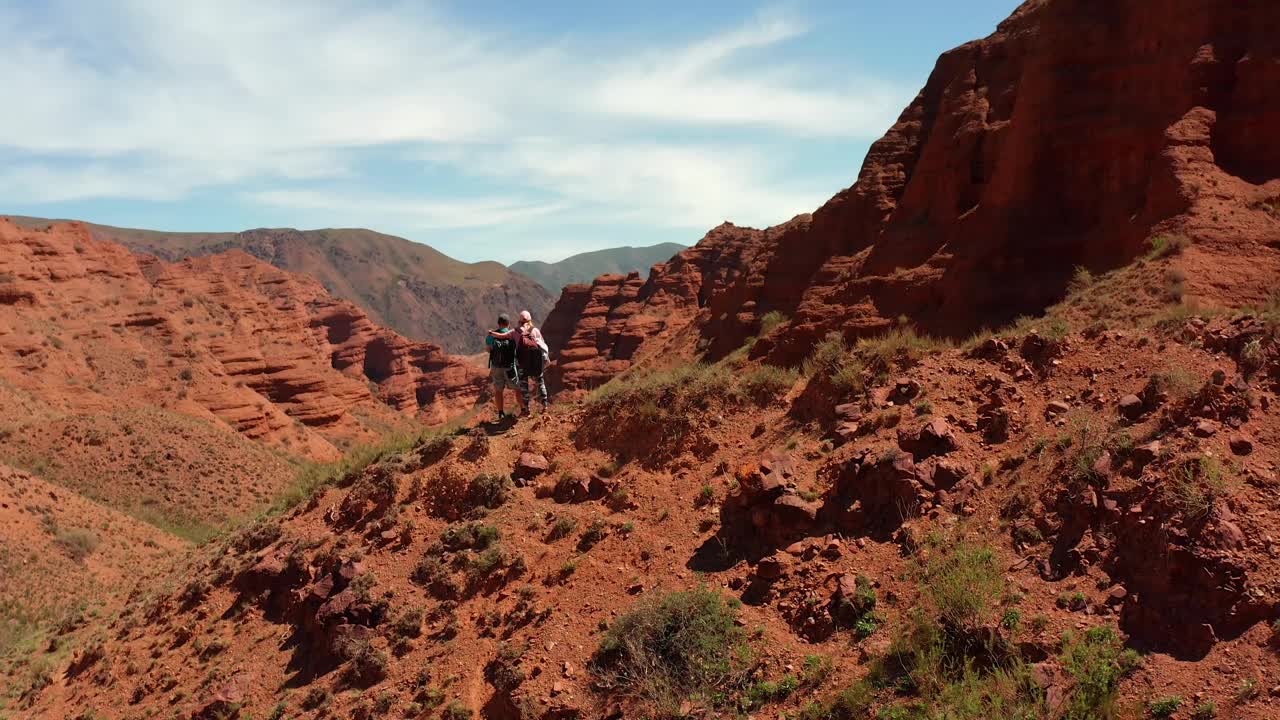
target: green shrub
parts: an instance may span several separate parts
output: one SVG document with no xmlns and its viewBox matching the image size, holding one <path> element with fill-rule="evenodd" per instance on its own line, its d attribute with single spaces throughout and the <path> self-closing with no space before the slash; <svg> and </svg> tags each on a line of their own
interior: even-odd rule
<svg viewBox="0 0 1280 720">
<path fill-rule="evenodd" d="M 1172 469 L 1170 481 L 1164 485 L 1167 500 L 1187 519 L 1194 522 L 1206 518 L 1213 510 L 1219 498 L 1226 494 L 1227 487 L 1223 475 L 1223 467 L 1220 461 L 1208 455 L 1181 464 Z"/>
<path fill-rule="evenodd" d="M 587 528 L 579 539 L 578 550 L 582 552 L 586 552 L 608 536 L 608 525 L 602 520 L 597 519 Z"/>
<path fill-rule="evenodd" d="M 412 581 L 424 586 L 429 586 L 446 581 L 449 577 L 449 570 L 440 556 L 435 554 L 427 554 L 422 557 L 412 571 L 411 576 Z"/>
<path fill-rule="evenodd" d="M 1247 703 L 1256 699 L 1260 696 L 1261 692 L 1259 681 L 1255 678 L 1247 678 L 1242 682 L 1235 695 L 1236 703 Z"/>
<path fill-rule="evenodd" d="M 470 720 L 473 716 L 473 711 L 457 700 L 452 700 L 442 712 L 442 716 L 443 720 Z"/>
<path fill-rule="evenodd" d="M 1191 244 L 1188 237 L 1178 234 L 1162 234 L 1151 237 L 1148 241 L 1149 250 L 1145 257 L 1148 261 L 1179 254 Z"/>
<path fill-rule="evenodd" d="M 468 486 L 468 499 L 471 507 L 482 507 L 492 509 L 496 509 L 505 503 L 513 486 L 510 478 L 492 473 L 481 473 L 471 480 Z"/>
<path fill-rule="evenodd" d="M 785 368 L 764 364 L 760 364 L 747 371 L 741 378 L 741 384 L 743 391 L 752 401 L 761 406 L 767 406 L 791 390 L 799 378 L 799 372 L 793 369 Z"/>
<path fill-rule="evenodd" d="M 1116 700 L 1120 680 L 1138 668 L 1141 660 L 1134 651 L 1124 649 L 1114 631 L 1107 626 L 1089 629 L 1081 638 L 1070 634 L 1063 638 L 1063 648 L 1060 660 L 1064 669 L 1073 677 L 1074 685 L 1066 704 L 1064 717 L 1068 720 L 1105 720 L 1116 717 Z"/>
<path fill-rule="evenodd" d="M 441 545 L 448 551 L 458 551 L 467 549 L 476 550 L 482 550 L 486 549 L 498 541 L 500 536 L 499 530 L 495 526 L 476 523 L 469 523 L 461 525 L 451 525 L 441 534 Z"/>
<path fill-rule="evenodd" d="M 830 386 L 837 397 L 850 395 L 860 391 L 865 387 L 864 368 L 861 360 L 851 352 L 842 335 L 837 332 L 832 332 L 816 345 L 802 365 L 802 374 L 812 379 L 817 378 Z"/>
<path fill-rule="evenodd" d="M 1004 579 L 998 556 L 992 548 L 961 541 L 931 554 L 921 569 L 921 580 L 926 595 L 931 601 L 939 617 L 944 623 L 956 628 L 972 628 L 988 623 L 994 611 L 994 607 L 1004 588 Z"/>
<path fill-rule="evenodd" d="M 786 675 L 779 681 L 761 681 L 753 684 L 747 689 L 744 709 L 748 710 L 760 708 L 771 703 L 779 702 L 786 699 L 800 687 L 800 681 L 793 675 Z"/>
<path fill-rule="evenodd" d="M 408 638 L 418 638 L 421 634 L 421 628 L 423 620 L 423 611 L 419 608 L 412 608 L 399 615 L 390 625 L 389 629 L 392 634 L 399 637 Z"/>
<path fill-rule="evenodd" d="M 766 313 L 761 319 L 758 335 L 762 337 L 768 335 L 779 326 L 789 321 L 789 318 L 783 313 L 777 310 Z"/>
<path fill-rule="evenodd" d="M 1181 697 L 1167 697 L 1153 701 L 1149 704 L 1148 709 L 1151 716 L 1157 718 L 1168 718 L 1173 716 L 1181 706 L 1183 701 Z"/>
<path fill-rule="evenodd" d="M 368 640 L 356 640 L 347 643 L 341 651 L 347 663 L 343 672 L 344 677 L 352 686 L 365 687 L 378 683 L 386 677 L 388 660 L 386 654 L 374 647 Z"/>
<path fill-rule="evenodd" d="M 1247 379 L 1251 378 L 1255 375 L 1264 367 L 1266 360 L 1266 355 L 1260 338 L 1256 338 L 1246 344 L 1241 350 L 1239 360 L 1242 371 Z"/>
<path fill-rule="evenodd" d="M 689 591 L 672 593 L 644 601 L 636 608 L 622 616 L 609 628 L 592 663 L 592 670 L 612 694 L 633 698 L 661 713 L 670 713 L 685 700 L 711 697 L 741 682 L 750 653 L 736 624 L 737 612 L 716 592 L 702 587 Z"/>
<path fill-rule="evenodd" d="M 1211 701 L 1205 701 L 1196 707 L 1191 714 L 1191 720 L 1214 720 L 1217 716 L 1217 707 L 1215 703 Z"/>
<path fill-rule="evenodd" d="M 552 542 L 568 536 L 576 529 L 577 523 L 577 519 L 566 516 L 562 516 L 556 520 L 548 533 L 547 539 Z"/>
<path fill-rule="evenodd" d="M 507 557 L 500 547 L 490 546 L 485 550 L 471 558 L 467 566 L 467 572 L 473 580 L 478 580 L 489 576 L 507 564 Z"/>
<path fill-rule="evenodd" d="M 1004 613 L 1001 619 L 1001 626 L 1011 632 L 1015 632 L 1021 626 L 1021 612 L 1014 608 L 1009 608 Z"/>
</svg>

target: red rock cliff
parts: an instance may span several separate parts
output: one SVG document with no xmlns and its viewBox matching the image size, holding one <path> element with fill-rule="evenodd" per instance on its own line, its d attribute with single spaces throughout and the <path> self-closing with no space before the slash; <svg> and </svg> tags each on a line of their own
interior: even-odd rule
<svg viewBox="0 0 1280 720">
<path fill-rule="evenodd" d="M 73 413 L 107 411 L 122 406 L 158 406 L 199 417 L 217 418 L 248 437 L 317 457 L 335 457 L 332 441 L 369 439 L 408 416 L 437 423 L 473 404 L 485 386 L 486 373 L 430 344 L 413 342 L 373 323 L 353 304 L 333 298 L 313 279 L 279 270 L 239 250 L 169 263 L 94 238 L 83 224 L 57 224 L 45 230 L 24 229 L 0 218 L 0 380 L 21 389 L 55 411 Z"/>
<path fill-rule="evenodd" d="M 1280 268 L 1280 221 L 1260 204 L 1280 194 L 1280 27 L 1280 4 L 1264 0 L 1195 0 L 1084 2 L 1076 0 L 1030 0 L 989 36 L 943 54 L 925 86 L 891 130 L 870 149 L 857 182 L 813 213 L 764 231 L 723 225 L 665 265 L 656 266 L 643 286 L 622 293 L 615 277 L 567 290 L 548 320 L 566 388 L 586 387 L 616 373 L 637 356 L 689 346 L 688 340 L 711 357 L 726 353 L 755 331 L 762 314 L 777 309 L 793 319 L 764 345 L 776 361 L 796 361 L 822 333 L 837 330 L 850 337 L 875 333 L 905 314 L 924 332 L 954 338 L 1040 310 L 1060 298 L 1076 265 L 1103 271 L 1134 259 L 1154 232 L 1182 232 L 1196 243 L 1188 254 L 1189 291 L 1212 301 L 1239 305 L 1265 298 Z"/>
</svg>

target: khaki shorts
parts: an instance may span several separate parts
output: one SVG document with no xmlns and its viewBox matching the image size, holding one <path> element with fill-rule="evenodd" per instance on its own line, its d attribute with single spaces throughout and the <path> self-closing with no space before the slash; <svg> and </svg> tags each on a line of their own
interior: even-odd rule
<svg viewBox="0 0 1280 720">
<path fill-rule="evenodd" d="M 500 393 L 509 387 L 514 390 L 518 390 L 518 375 L 516 369 L 491 368 L 491 377 L 495 391 Z"/>
</svg>

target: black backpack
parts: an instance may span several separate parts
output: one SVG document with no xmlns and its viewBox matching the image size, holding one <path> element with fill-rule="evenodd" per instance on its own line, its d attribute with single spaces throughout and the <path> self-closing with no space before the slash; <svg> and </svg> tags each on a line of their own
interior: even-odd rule
<svg viewBox="0 0 1280 720">
<path fill-rule="evenodd" d="M 518 332 L 513 337 L 503 338 L 494 338 L 490 347 L 489 356 L 490 367 L 495 368 L 509 369 L 515 365 L 518 339 Z"/>
</svg>

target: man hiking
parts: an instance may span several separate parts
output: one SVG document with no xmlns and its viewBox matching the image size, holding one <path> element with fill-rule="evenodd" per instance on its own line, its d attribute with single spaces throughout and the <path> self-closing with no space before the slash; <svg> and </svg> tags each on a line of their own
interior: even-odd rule
<svg viewBox="0 0 1280 720">
<path fill-rule="evenodd" d="M 504 313 L 499 315 L 496 330 L 490 331 L 486 337 L 486 344 L 489 349 L 489 366 L 495 393 L 495 406 L 497 414 L 497 422 L 502 422 L 507 416 L 504 411 L 505 389 L 509 387 L 516 392 L 517 403 L 523 405 L 524 403 L 518 384 L 517 353 L 520 340 L 520 333 L 510 328 L 510 318 Z"/>
<path fill-rule="evenodd" d="M 542 413 L 546 412 L 548 405 L 548 394 L 543 375 L 549 356 L 548 347 L 540 331 L 533 323 L 531 313 L 527 310 L 520 312 L 519 330 L 522 337 L 517 352 L 517 362 L 520 374 L 517 384 L 522 394 L 526 414 L 532 411 L 533 393 L 537 393 L 537 398 L 541 403 Z"/>
</svg>

